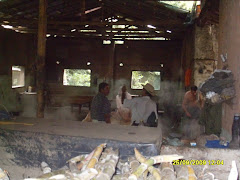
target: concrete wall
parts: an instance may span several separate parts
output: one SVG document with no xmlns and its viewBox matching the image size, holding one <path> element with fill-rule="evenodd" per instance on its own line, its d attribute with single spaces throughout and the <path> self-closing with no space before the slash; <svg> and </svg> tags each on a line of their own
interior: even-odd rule
<svg viewBox="0 0 240 180">
<path fill-rule="evenodd" d="M 159 102 L 167 101 L 164 93 L 170 89 L 179 89 L 182 80 L 181 55 L 182 41 L 129 41 L 122 45 L 103 45 L 101 40 L 87 39 L 71 39 L 51 37 L 47 39 L 46 64 L 47 82 L 52 83 L 63 89 L 66 95 L 95 95 L 98 90 L 98 84 L 104 81 L 108 82 L 111 87 L 111 93 L 108 98 L 114 99 L 121 85 L 126 84 L 130 93 L 135 94 L 141 94 L 140 90 L 133 90 L 130 88 L 131 74 L 132 70 L 146 70 L 150 71 L 155 70 L 161 72 L 161 89 L 157 93 L 160 98 Z M 0 77 L 2 81 L 5 96 L 12 96 L 5 99 L 7 100 L 0 99 L 0 101 L 12 111 L 17 111 L 22 108 L 15 107 L 18 102 L 11 99 L 16 99 L 16 92 L 22 92 L 26 90 L 28 86 L 35 86 L 35 68 L 34 64 L 36 55 L 37 43 L 36 36 L 29 34 L 22 34 L 9 30 L 4 29 L 0 31 Z M 92 69 L 91 87 L 78 87 L 62 86 L 64 68 L 87 69 Z M 25 67 L 25 87 L 14 89 L 11 88 L 11 67 L 14 65 L 21 65 Z M 119 67 L 119 63 L 124 63 L 123 67 Z M 87 62 L 91 62 L 91 66 L 87 66 Z M 57 60 L 61 64 L 56 64 Z M 160 67 L 162 63 L 165 67 Z M 174 92 L 172 94 L 179 94 Z M 10 92 L 14 93 L 13 96 Z"/>
<path fill-rule="evenodd" d="M 62 85 L 63 69 L 66 68 L 92 69 L 91 87 L 72 87 L 66 86 L 62 87 L 67 94 L 75 92 L 73 93 L 80 95 L 95 95 L 98 90 L 98 84 L 103 81 L 108 82 L 111 86 L 111 92 L 108 98 L 110 99 L 114 99 L 121 85 L 126 84 L 129 92 L 133 94 L 140 94 L 140 90 L 133 90 L 130 88 L 131 74 L 132 70 L 156 70 L 161 72 L 161 90 L 157 92 L 161 99 L 165 90 L 170 88 L 169 86 L 179 87 L 178 86 L 181 74 L 181 48 L 182 44 L 181 42 L 159 41 L 129 41 L 122 45 L 103 45 L 101 40 L 78 40 L 74 39 L 72 40 L 61 38 L 58 39 L 53 37 L 48 39 L 47 44 L 47 78 L 49 82 L 53 82 Z M 87 61 L 91 61 L 91 65 L 87 66 Z M 56 64 L 56 60 L 60 62 L 60 65 Z M 123 67 L 118 65 L 123 62 Z M 164 64 L 164 67 L 161 67 L 160 64 Z"/>
<path fill-rule="evenodd" d="M 206 26 L 202 27 L 195 26 L 195 30 L 194 57 L 194 65 L 193 69 L 194 83 L 197 87 L 198 86 L 210 77 L 210 76 L 216 68 L 217 61 L 218 57 L 218 26 L 216 25 L 204 25 Z"/>
<path fill-rule="evenodd" d="M 219 59 L 218 68 L 226 68 L 232 71 L 235 79 L 236 97 L 230 104 L 224 103 L 223 108 L 222 121 L 222 125 L 225 130 L 231 135 L 231 131 L 233 119 L 235 113 L 240 113 L 240 93 L 239 95 L 240 87 L 240 53 L 239 49 L 240 45 L 240 16 L 239 10 L 240 6 L 240 0 L 221 0 L 220 3 L 220 7 L 219 30 Z M 227 60 L 224 64 L 221 60 L 220 56 L 222 53 L 225 57 L 227 54 Z"/>
<path fill-rule="evenodd" d="M 181 61 L 182 67 L 184 71 L 184 72 L 189 68 L 191 68 L 194 54 L 194 35 L 195 37 L 194 32 L 195 34 L 194 27 L 192 26 L 188 28 L 185 35 L 183 43 L 181 58 L 182 59 Z M 183 73 L 182 75 L 184 75 Z M 182 78 L 184 78 L 183 76 Z"/>
<path fill-rule="evenodd" d="M 27 75 L 29 71 L 30 71 L 35 59 L 36 53 L 36 41 L 34 36 L 30 34 L 25 34 L 15 33 L 14 31 L 8 30 L 1 30 L 0 33 L 0 55 L 0 75 L 11 75 L 11 66 L 14 65 L 21 65 L 26 66 L 27 71 Z"/>
<path fill-rule="evenodd" d="M 33 84 L 33 75 L 32 66 L 35 60 L 36 44 L 35 39 L 33 35 L 16 33 L 10 30 L 0 30 L 0 87 L 0 110 L 5 108 L 3 108 L 2 104 L 10 111 L 18 111 L 21 109 L 21 105 L 19 103 L 17 93 L 19 91 L 25 91 L 28 86 Z M 12 89 L 12 77 L 11 79 L 12 72 L 11 67 L 14 65 L 21 66 L 25 66 L 25 76 L 26 74 L 25 83 L 25 87 L 22 88 Z"/>
</svg>

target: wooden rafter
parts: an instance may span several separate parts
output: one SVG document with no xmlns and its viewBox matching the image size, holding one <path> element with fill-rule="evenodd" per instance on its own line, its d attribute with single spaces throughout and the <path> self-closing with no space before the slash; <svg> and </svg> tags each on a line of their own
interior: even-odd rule
<svg viewBox="0 0 240 180">
<path fill-rule="evenodd" d="M 219 23 L 219 0 L 207 0 L 205 3 L 205 4 L 201 11 L 199 18 L 197 20 L 197 24 L 200 26 L 205 26 L 203 25 L 208 24 Z"/>
<path fill-rule="evenodd" d="M 62 35 L 71 33 L 71 29 L 82 29 L 85 25 L 89 25 L 89 27 L 94 29 L 99 33 L 105 34 L 107 29 L 111 28 L 114 25 L 136 26 L 140 29 L 148 29 L 146 25 L 151 25 L 155 26 L 157 31 L 174 30 L 175 32 L 171 36 L 175 35 L 177 39 L 178 35 L 185 31 L 186 27 L 184 23 L 187 13 L 173 10 L 166 7 L 155 0 L 101 0 L 103 1 L 95 0 L 61 0 L 57 1 L 53 0 L 48 0 L 47 16 L 48 20 L 48 27 L 47 32 L 50 33 L 62 34 Z M 0 24 L 5 24 L 12 25 L 14 30 L 29 33 L 36 33 L 38 22 L 37 20 L 38 16 L 38 0 L 12 0 L 12 2 L 7 1 L 0 3 Z M 106 19 L 110 17 L 118 18 L 118 22 L 110 22 Z M 149 29 L 149 34 L 153 36 L 158 36 L 154 29 Z M 120 36 L 122 34 L 118 32 Z"/>
</svg>

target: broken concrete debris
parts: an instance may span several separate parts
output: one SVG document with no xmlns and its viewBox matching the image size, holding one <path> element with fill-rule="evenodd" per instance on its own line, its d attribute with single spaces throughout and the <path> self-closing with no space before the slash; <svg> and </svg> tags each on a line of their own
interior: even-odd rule
<svg viewBox="0 0 240 180">
<path fill-rule="evenodd" d="M 200 91 L 205 95 L 206 99 L 210 100 L 211 103 L 214 104 L 220 103 L 224 101 L 228 100 L 234 97 L 235 97 L 234 81 L 232 72 L 229 70 L 215 70 L 213 74 L 200 86 Z"/>
<path fill-rule="evenodd" d="M 42 162 L 41 164 L 41 168 L 43 172 L 43 174 L 46 174 L 51 172 L 51 168 L 49 166 L 46 162 Z"/>
<path fill-rule="evenodd" d="M 236 161 L 232 161 L 232 167 L 230 171 L 230 173 L 228 177 L 228 180 L 237 180 L 238 178 L 238 172 L 236 164 Z"/>
<path fill-rule="evenodd" d="M 3 170 L 0 168 L 0 180 L 9 180 L 8 174 L 7 171 Z"/>
<path fill-rule="evenodd" d="M 129 157 L 126 159 L 120 159 L 119 153 L 118 149 L 106 148 L 106 144 L 102 144 L 97 147 L 90 154 L 82 155 L 77 156 L 67 161 L 68 165 L 58 170 L 51 172 L 51 168 L 49 166 L 46 162 L 41 162 L 41 168 L 44 174 L 36 178 L 28 178 L 23 180 L 92 180 L 145 180 L 145 179 L 149 180 L 172 179 L 170 180 L 197 179 L 197 177 L 193 169 L 190 165 L 185 163 L 180 165 L 179 162 L 188 162 L 183 159 L 185 157 L 174 154 L 172 155 L 161 155 L 149 157 L 144 157 L 136 148 L 134 149 L 135 157 Z M 0 180 L 10 180 L 6 172 L 0 169 Z M 212 177 L 212 174 L 203 170 L 202 176 L 204 180 L 209 177 Z"/>
</svg>

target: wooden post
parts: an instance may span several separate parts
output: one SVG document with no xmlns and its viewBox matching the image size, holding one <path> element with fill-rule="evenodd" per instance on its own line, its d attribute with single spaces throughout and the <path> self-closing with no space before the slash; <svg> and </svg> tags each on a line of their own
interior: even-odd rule
<svg viewBox="0 0 240 180">
<path fill-rule="evenodd" d="M 85 0 L 81 0 L 81 20 L 83 23 L 86 19 L 85 12 L 86 8 L 85 7 L 86 5 Z"/>
<path fill-rule="evenodd" d="M 108 77 L 110 81 L 109 80 L 110 90 L 111 88 L 110 93 L 110 97 L 113 98 L 115 97 L 114 92 L 115 86 L 114 88 L 115 83 L 114 85 L 115 78 L 114 80 L 115 68 L 115 56 L 116 46 L 114 40 L 110 40 L 113 41 L 110 43 L 112 43 L 111 45 L 109 62 L 108 69 L 109 67 L 108 73 Z"/>
<path fill-rule="evenodd" d="M 37 70 L 37 74 L 36 78 L 37 82 L 37 100 L 38 104 L 37 109 L 37 117 L 39 118 L 43 118 L 44 116 L 44 93 L 45 73 L 45 59 L 46 45 L 46 41 L 47 21 L 47 16 L 46 12 L 47 6 L 47 0 L 39 0 L 39 14 L 38 33 L 38 41 L 37 60 L 37 64 L 36 62 Z"/>
</svg>

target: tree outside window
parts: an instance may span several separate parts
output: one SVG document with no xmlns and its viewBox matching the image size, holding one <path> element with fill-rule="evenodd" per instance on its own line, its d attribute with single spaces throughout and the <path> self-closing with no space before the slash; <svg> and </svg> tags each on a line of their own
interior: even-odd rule
<svg viewBox="0 0 240 180">
<path fill-rule="evenodd" d="M 160 72 L 158 71 L 132 71 L 131 84 L 131 88 L 134 89 L 140 89 L 144 88 L 141 86 L 149 83 L 153 86 L 155 90 L 160 90 Z"/>
<path fill-rule="evenodd" d="M 63 85 L 70 86 L 83 86 L 90 87 L 91 85 L 91 70 L 89 69 L 64 69 L 63 81 Z"/>
<path fill-rule="evenodd" d="M 25 68 L 22 66 L 12 66 L 12 88 L 24 87 L 25 85 Z"/>
</svg>

